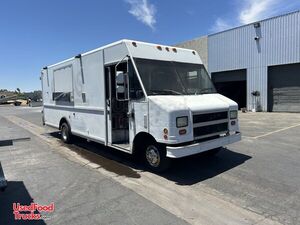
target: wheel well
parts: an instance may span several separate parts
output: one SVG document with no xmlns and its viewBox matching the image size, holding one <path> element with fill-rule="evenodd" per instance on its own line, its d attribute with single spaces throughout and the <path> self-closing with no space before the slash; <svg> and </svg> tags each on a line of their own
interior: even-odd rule
<svg viewBox="0 0 300 225">
<path fill-rule="evenodd" d="M 156 143 L 156 141 L 154 137 L 148 133 L 144 132 L 141 132 L 137 134 L 134 139 L 133 144 L 133 154 L 135 154 L 141 151 L 138 151 L 147 143 L 152 142 Z"/>
<path fill-rule="evenodd" d="M 71 129 L 71 127 L 68 121 L 64 116 L 60 121 L 59 125 L 59 129 L 61 129 L 61 126 L 63 123 L 67 123 L 70 129 Z"/>
</svg>

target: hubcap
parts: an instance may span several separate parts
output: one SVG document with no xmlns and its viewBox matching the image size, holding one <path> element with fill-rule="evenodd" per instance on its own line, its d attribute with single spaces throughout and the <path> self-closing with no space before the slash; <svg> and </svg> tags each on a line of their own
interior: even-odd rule
<svg viewBox="0 0 300 225">
<path fill-rule="evenodd" d="M 153 145 L 149 146 L 146 150 L 146 158 L 149 164 L 154 167 L 158 167 L 160 163 L 160 157 L 159 150 L 154 146 Z"/>
<path fill-rule="evenodd" d="M 62 134 L 62 136 L 63 140 L 67 140 L 67 129 L 64 125 L 62 128 L 62 132 L 61 130 Z"/>
</svg>

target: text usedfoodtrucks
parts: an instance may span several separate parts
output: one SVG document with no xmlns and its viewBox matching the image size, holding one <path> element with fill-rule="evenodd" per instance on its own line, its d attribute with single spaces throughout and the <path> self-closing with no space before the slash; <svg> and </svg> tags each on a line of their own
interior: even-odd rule
<svg viewBox="0 0 300 225">
<path fill-rule="evenodd" d="M 82 137 L 90 141 L 94 141 L 131 154 L 141 156 L 146 164 L 151 170 L 159 172 L 168 168 L 171 158 L 180 158 L 204 152 L 215 154 L 221 147 L 241 140 L 238 121 L 238 107 L 237 103 L 217 93 L 213 84 L 197 52 L 192 50 L 128 40 L 122 40 L 76 56 L 67 60 L 43 68 L 41 74 L 43 101 L 43 124 L 57 128 L 61 131 L 61 137 L 64 142 L 70 143 L 73 135 Z"/>
</svg>

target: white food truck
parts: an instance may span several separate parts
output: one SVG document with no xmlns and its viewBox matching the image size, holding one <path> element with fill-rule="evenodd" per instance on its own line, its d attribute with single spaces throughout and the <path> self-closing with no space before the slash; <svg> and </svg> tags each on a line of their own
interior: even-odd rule
<svg viewBox="0 0 300 225">
<path fill-rule="evenodd" d="M 233 101 L 217 93 L 201 60 L 196 51 L 174 47 L 127 40 L 122 40 L 82 54 L 42 69 L 41 74 L 43 101 L 43 120 L 44 124 L 60 129 L 63 142 L 69 143 L 73 135 L 79 136 L 131 154 L 141 155 L 148 167 L 154 171 L 161 171 L 167 168 L 171 158 L 179 158 L 207 151 L 212 154 L 217 152 L 222 146 L 241 140 L 238 121 L 238 105 Z"/>
</svg>

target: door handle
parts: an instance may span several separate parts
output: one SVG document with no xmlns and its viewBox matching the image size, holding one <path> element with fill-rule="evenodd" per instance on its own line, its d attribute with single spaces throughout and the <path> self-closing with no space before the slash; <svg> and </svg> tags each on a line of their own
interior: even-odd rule
<svg viewBox="0 0 300 225">
<path fill-rule="evenodd" d="M 130 118 L 134 118 L 134 112 L 132 110 L 131 112 L 127 112 L 127 117 Z"/>
</svg>

